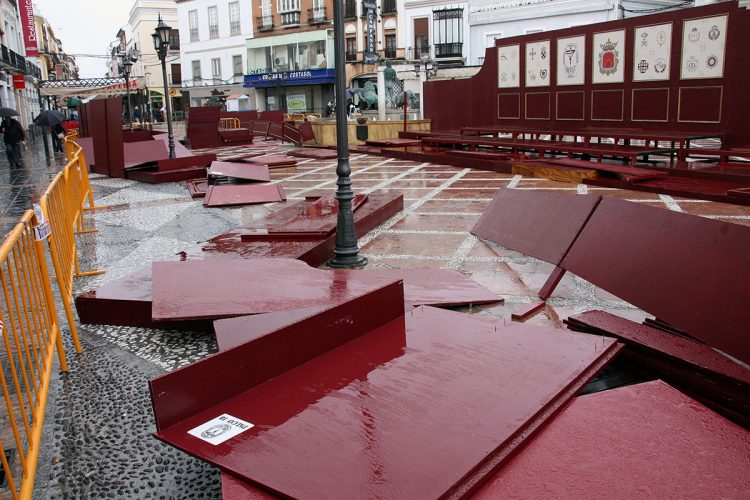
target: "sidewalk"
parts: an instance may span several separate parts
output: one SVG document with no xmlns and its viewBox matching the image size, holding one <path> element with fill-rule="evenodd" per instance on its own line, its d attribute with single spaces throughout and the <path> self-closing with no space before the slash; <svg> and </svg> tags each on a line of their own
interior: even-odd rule
<svg viewBox="0 0 750 500">
<path fill-rule="evenodd" d="M 155 440 L 151 434 L 155 430 L 147 383 L 148 379 L 216 352 L 213 334 L 110 326 L 80 325 L 79 330 L 85 350 L 81 356 L 70 354 L 70 374 L 57 376 L 49 399 L 35 498 L 220 498 L 219 471 Z M 521 304 L 531 303 L 552 269 L 552 265 L 480 240 L 468 232 L 499 188 L 565 192 L 571 195 L 593 193 L 616 197 L 665 209 L 693 213 L 742 224 L 750 224 L 750 208 L 636 192 L 593 188 L 538 179 L 354 154 L 351 159 L 353 188 L 358 193 L 379 190 L 403 194 L 405 209 L 369 234 L 360 235 L 359 244 L 371 268 L 455 268 L 506 299 L 505 304 L 475 307 L 467 311 L 510 321 L 510 313 Z M 100 233 L 80 237 L 79 247 L 82 269 L 105 268 L 107 274 L 76 280 L 76 295 L 128 274 L 155 261 L 172 259 L 180 250 L 282 207 L 286 204 L 218 209 L 204 208 L 200 200 L 192 200 L 182 184 L 150 185 L 92 175 L 91 183 L 98 203 L 110 208 L 96 212 L 92 218 Z M 567 274 L 543 311 L 528 322 L 563 329 L 562 318 L 590 309 L 603 309 L 631 319 L 644 319 L 643 312 L 577 277 Z M 289 197 L 287 203 L 336 191 L 335 161 L 301 160 L 296 169 L 271 170 L 271 179 L 282 184 Z M 244 148 L 223 148 L 216 151 L 222 159 L 238 153 Z M 32 183 L 29 178 L 53 171 L 46 168 L 33 170 L 23 185 Z M 285 151 L 292 147 L 268 142 L 269 151 Z M 0 197 L 12 196 L 4 184 Z"/>
</svg>

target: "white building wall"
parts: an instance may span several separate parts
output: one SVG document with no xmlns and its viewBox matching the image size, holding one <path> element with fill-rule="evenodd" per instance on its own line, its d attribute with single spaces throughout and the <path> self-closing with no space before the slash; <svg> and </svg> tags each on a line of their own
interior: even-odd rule
<svg viewBox="0 0 750 500">
<path fill-rule="evenodd" d="M 242 85 L 247 66 L 247 51 L 246 40 L 253 37 L 253 28 L 252 5 L 250 0 L 239 0 L 240 20 L 240 35 L 230 36 L 230 21 L 229 4 L 237 0 L 188 0 L 177 3 L 178 18 L 182 28 L 180 32 L 183 88 L 189 91 L 191 96 L 191 105 L 196 105 L 195 98 L 207 96 L 218 85 L 220 90 L 227 90 L 232 94 L 244 94 L 250 97 L 250 106 L 255 110 L 255 90 L 245 89 Z M 209 38 L 208 8 L 216 6 L 218 10 L 219 37 L 214 39 Z M 199 26 L 199 41 L 190 41 L 189 11 L 197 11 Z M 219 81 L 212 81 L 212 59 L 220 59 L 221 71 Z M 200 61 L 202 82 L 192 82 L 194 76 L 192 72 L 193 61 Z M 242 60 L 242 76 L 234 77 L 233 56 L 240 56 Z M 237 103 L 228 103 L 228 109 L 238 107 Z"/>
<path fill-rule="evenodd" d="M 431 47 L 431 55 L 434 59 L 434 44 L 433 31 L 434 27 L 433 14 L 433 10 L 438 10 L 456 8 L 464 8 L 462 30 L 463 28 L 463 46 L 462 48 L 463 56 L 468 59 L 471 49 L 469 14 L 469 2 L 448 2 L 436 0 L 398 0 L 398 8 L 400 13 L 403 12 L 403 15 L 399 15 L 398 42 L 398 46 L 407 49 L 407 55 L 414 46 L 414 19 L 426 18 L 428 22 L 429 43 Z"/>
<path fill-rule="evenodd" d="M 145 76 L 149 72 L 148 83 L 150 88 L 162 90 L 164 84 L 162 75 L 161 65 L 153 45 L 152 35 L 158 23 L 159 14 L 172 29 L 181 29 L 178 19 L 176 5 L 173 0 L 136 0 L 131 10 L 129 24 L 126 30 L 127 50 L 136 47 L 140 52 L 140 56 L 133 66 L 131 72 L 133 77 Z M 167 59 L 167 73 L 170 74 L 170 64 L 180 64 L 179 53 L 175 51 L 169 53 Z"/>
</svg>

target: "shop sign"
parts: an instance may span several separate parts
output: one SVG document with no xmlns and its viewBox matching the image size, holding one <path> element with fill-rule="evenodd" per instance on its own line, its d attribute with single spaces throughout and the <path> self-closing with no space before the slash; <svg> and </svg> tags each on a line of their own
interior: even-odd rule
<svg viewBox="0 0 750 500">
<path fill-rule="evenodd" d="M 293 95 L 287 95 L 286 99 L 287 101 L 287 108 L 289 112 L 302 112 L 307 110 L 306 101 L 306 94 L 295 94 Z"/>
</svg>

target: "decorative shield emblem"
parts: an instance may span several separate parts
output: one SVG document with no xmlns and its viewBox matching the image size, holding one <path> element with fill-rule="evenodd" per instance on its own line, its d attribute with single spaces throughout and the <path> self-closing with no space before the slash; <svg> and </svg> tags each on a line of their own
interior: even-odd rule
<svg viewBox="0 0 750 500">
<path fill-rule="evenodd" d="M 710 30 L 708 36 L 711 41 L 714 41 L 718 39 L 720 35 L 720 31 L 717 25 L 713 25 Z"/>
<path fill-rule="evenodd" d="M 667 67 L 666 61 L 662 58 L 658 58 L 660 59 L 657 59 L 654 65 L 654 69 L 656 73 L 660 74 L 664 73 Z"/>
<path fill-rule="evenodd" d="M 639 62 L 637 67 L 638 71 L 642 74 L 644 74 L 647 72 L 649 67 L 649 63 L 644 59 Z"/>
<path fill-rule="evenodd" d="M 619 51 L 616 49 L 619 42 L 613 42 L 608 39 L 605 43 L 600 45 L 601 51 L 599 54 L 598 64 L 600 73 L 604 75 L 610 75 L 616 73 L 619 65 Z"/>
</svg>

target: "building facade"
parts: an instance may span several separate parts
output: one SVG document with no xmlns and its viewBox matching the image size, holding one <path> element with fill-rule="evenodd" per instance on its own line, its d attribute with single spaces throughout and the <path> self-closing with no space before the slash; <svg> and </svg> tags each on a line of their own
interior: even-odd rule
<svg viewBox="0 0 750 500">
<path fill-rule="evenodd" d="M 174 119 L 182 119 L 184 112 L 184 104 L 181 91 L 182 83 L 182 72 L 180 56 L 180 34 L 177 7 L 173 0 L 136 0 L 131 9 L 128 25 L 118 35 L 119 40 L 125 39 L 125 52 L 138 55 L 131 69 L 132 78 L 145 77 L 145 84 L 150 93 L 150 109 L 159 110 L 164 106 L 164 80 L 162 74 L 162 67 L 153 45 L 152 35 L 158 23 L 159 15 L 171 28 L 169 49 L 166 60 L 168 97 L 171 101 Z M 138 105 L 134 99 L 133 106 Z"/>
<path fill-rule="evenodd" d="M 245 71 L 247 66 L 247 40 L 253 36 L 252 2 L 248 0 L 176 0 L 180 25 L 184 27 L 181 34 L 181 59 L 185 65 L 182 80 L 182 89 L 191 106 L 198 106 L 216 104 L 222 105 L 231 111 L 255 109 L 255 90 L 243 87 Z"/>
<path fill-rule="evenodd" d="M 288 113 L 324 113 L 327 103 L 333 98 L 335 74 L 334 67 L 333 20 L 333 2 L 329 0 L 262 0 L 253 4 L 254 38 L 247 40 L 247 74 L 245 78 L 245 87 L 254 90 L 256 95 L 256 106 L 258 110 L 282 110 Z"/>
</svg>

